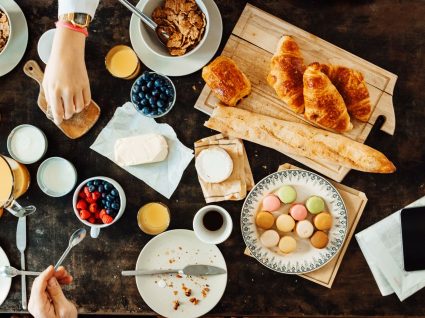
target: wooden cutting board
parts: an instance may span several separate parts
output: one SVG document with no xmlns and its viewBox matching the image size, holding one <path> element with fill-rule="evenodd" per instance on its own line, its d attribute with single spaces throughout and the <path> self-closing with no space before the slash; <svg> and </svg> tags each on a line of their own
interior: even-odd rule
<svg viewBox="0 0 425 318">
<path fill-rule="evenodd" d="M 288 121 L 307 123 L 302 115 L 295 114 L 285 103 L 278 98 L 274 90 L 267 84 L 266 77 L 270 69 L 270 62 L 277 43 L 284 34 L 293 36 L 300 48 L 306 64 L 314 62 L 337 64 L 353 68 L 362 72 L 365 78 L 370 95 L 372 107 L 372 114 L 367 124 L 352 118 L 353 130 L 343 135 L 359 142 L 364 143 L 378 117 L 383 116 L 386 120 L 380 129 L 393 136 L 395 128 L 395 117 L 392 97 L 397 75 L 387 71 L 323 40 L 251 5 L 247 4 L 238 21 L 224 49 L 222 54 L 232 58 L 252 82 L 252 93 L 238 104 L 237 107 Z M 325 162 L 288 154 L 288 156 L 340 183 L 350 169 Z M 205 85 L 194 107 L 210 115 L 219 102 L 209 88 Z"/>
<path fill-rule="evenodd" d="M 56 126 L 69 138 L 72 139 L 76 139 L 87 133 L 94 125 L 97 121 L 100 115 L 100 107 L 92 100 L 88 106 L 82 111 L 76 114 L 70 120 L 64 120 L 61 124 Z M 40 86 L 40 92 L 37 101 L 39 108 L 46 114 L 47 118 L 53 122 L 52 116 L 46 100 L 42 86 L 43 76 L 44 76 L 43 72 L 35 60 L 28 60 L 23 69 L 26 75 L 32 78 L 38 82 Z"/>
</svg>

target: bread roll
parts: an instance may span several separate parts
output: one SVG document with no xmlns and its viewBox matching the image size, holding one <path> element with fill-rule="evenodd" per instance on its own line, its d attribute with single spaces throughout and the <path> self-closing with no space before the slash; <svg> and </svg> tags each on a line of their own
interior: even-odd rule
<svg viewBox="0 0 425 318">
<path fill-rule="evenodd" d="M 219 131 L 223 134 L 247 140 L 276 150 L 285 154 L 301 155 L 313 159 L 318 159 L 323 160 L 357 170 L 376 173 L 393 173 L 396 169 L 392 162 L 388 160 L 384 154 L 366 145 L 357 142 L 343 136 L 303 124 L 284 121 L 261 115 L 237 108 L 217 107 L 214 111 L 211 117 L 205 124 L 206 127 Z"/>
</svg>

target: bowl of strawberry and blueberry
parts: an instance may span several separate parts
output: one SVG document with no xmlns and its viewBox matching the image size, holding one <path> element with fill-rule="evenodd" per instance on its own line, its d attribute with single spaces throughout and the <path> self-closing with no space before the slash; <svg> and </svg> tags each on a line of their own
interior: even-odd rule
<svg viewBox="0 0 425 318">
<path fill-rule="evenodd" d="M 176 89 L 171 79 L 164 75 L 154 72 L 145 71 L 140 77 L 136 79 L 132 86 L 130 97 L 135 108 L 138 112 L 147 117 L 158 118 L 167 114 L 174 106 L 176 99 Z"/>
<path fill-rule="evenodd" d="M 86 225 L 91 227 L 91 236 L 95 238 L 99 235 L 101 228 L 111 225 L 119 219 L 125 210 L 126 200 L 125 194 L 122 188 L 115 180 L 105 177 L 99 177 L 90 178 L 82 182 L 76 189 L 74 193 L 73 202 L 74 211 L 79 220 Z"/>
</svg>

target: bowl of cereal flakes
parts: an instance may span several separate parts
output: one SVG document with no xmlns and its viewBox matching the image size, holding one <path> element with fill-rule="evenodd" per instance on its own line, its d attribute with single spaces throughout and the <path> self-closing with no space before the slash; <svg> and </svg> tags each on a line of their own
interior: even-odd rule
<svg viewBox="0 0 425 318">
<path fill-rule="evenodd" d="M 155 54 L 165 58 L 171 58 L 186 57 L 194 53 L 204 44 L 209 32 L 209 16 L 208 11 L 202 0 L 147 0 L 138 8 L 145 14 L 152 18 L 158 25 L 158 29 L 164 29 L 170 36 L 166 45 L 161 44 L 156 35 L 148 26 L 140 22 L 141 37 L 147 48 Z"/>
<path fill-rule="evenodd" d="M 4 52 L 5 52 L 8 45 L 10 41 L 12 28 L 11 27 L 10 18 L 3 6 L 0 3 L 0 55 Z"/>
</svg>

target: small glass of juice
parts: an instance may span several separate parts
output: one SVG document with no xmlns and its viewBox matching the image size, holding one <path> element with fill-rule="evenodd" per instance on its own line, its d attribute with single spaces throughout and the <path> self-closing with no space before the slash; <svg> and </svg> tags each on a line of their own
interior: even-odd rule
<svg viewBox="0 0 425 318">
<path fill-rule="evenodd" d="M 140 228 L 144 233 L 151 235 L 156 235 L 161 233 L 165 231 L 168 227 L 170 223 L 170 213 L 169 209 L 165 204 L 157 202 L 152 202 L 146 204 L 139 209 L 137 216 L 137 221 Z"/>
</svg>

